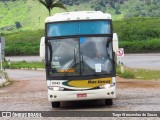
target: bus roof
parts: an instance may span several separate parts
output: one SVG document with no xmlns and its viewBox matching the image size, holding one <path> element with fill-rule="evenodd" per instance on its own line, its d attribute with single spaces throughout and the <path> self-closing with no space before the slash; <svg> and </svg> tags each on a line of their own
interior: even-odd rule
<svg viewBox="0 0 160 120">
<path fill-rule="evenodd" d="M 78 11 L 74 12 L 71 12 L 57 13 L 54 15 L 46 18 L 45 23 L 51 22 L 66 21 L 81 20 L 89 20 L 104 19 L 111 19 L 111 14 L 107 13 L 104 13 L 100 11 Z"/>
</svg>

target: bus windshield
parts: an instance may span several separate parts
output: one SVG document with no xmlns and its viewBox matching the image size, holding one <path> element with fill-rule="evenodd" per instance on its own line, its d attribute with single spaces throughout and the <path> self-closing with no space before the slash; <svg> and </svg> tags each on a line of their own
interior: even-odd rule
<svg viewBox="0 0 160 120">
<path fill-rule="evenodd" d="M 90 75 L 97 75 L 108 74 L 112 74 L 113 70 L 112 65 L 112 46 L 111 37 L 78 37 L 76 38 L 52 39 L 48 41 L 48 51 L 49 51 L 48 55 L 48 59 L 50 63 L 50 67 L 49 65 L 50 71 L 50 75 L 55 76 L 71 76 Z"/>
</svg>

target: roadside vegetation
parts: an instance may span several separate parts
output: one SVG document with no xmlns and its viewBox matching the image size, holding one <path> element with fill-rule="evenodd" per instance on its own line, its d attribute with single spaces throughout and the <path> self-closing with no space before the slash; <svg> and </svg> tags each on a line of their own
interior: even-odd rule
<svg viewBox="0 0 160 120">
<path fill-rule="evenodd" d="M 8 56 L 28 55 L 39 55 L 39 51 L 40 39 L 43 35 L 44 37 L 44 30 L 29 30 L 31 31 L 27 30 L 29 31 L 21 31 L 13 33 L 7 34 L 6 35 L 6 42 L 5 55 Z"/>
<path fill-rule="evenodd" d="M 28 62 L 24 61 L 16 62 L 9 62 L 7 61 L 3 63 L 3 67 L 6 69 L 31 69 L 35 70 L 40 68 L 44 68 L 44 63 L 40 62 Z"/>
<path fill-rule="evenodd" d="M 119 37 L 119 47 L 121 47 L 125 49 L 125 53 L 151 53 L 160 52 L 160 18 L 145 18 L 137 17 L 139 18 L 134 18 L 124 19 L 116 21 L 113 22 L 114 32 L 117 32 Z"/>
<path fill-rule="evenodd" d="M 156 70 L 142 69 L 136 69 L 125 67 L 124 68 L 124 73 L 121 73 L 120 66 L 117 66 L 116 72 L 118 76 L 122 77 L 123 78 L 132 79 L 147 80 L 160 80 L 160 73 L 159 75 L 160 71 L 160 70 Z"/>
<path fill-rule="evenodd" d="M 152 39 L 144 41 L 121 41 L 119 45 L 121 48 L 124 48 L 126 54 L 127 53 L 159 53 L 160 51 L 160 39 L 156 38 L 154 39 Z"/>
</svg>

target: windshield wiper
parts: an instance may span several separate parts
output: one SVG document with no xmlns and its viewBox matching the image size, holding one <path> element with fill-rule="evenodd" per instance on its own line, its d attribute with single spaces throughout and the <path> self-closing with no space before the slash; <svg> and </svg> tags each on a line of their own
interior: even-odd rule
<svg viewBox="0 0 160 120">
<path fill-rule="evenodd" d="M 106 45 L 107 51 L 106 49 L 107 53 L 107 56 L 109 61 L 113 63 L 114 63 L 113 57 L 111 60 L 110 55 L 108 51 L 110 50 L 108 50 L 110 42 L 112 41 L 110 40 L 108 40 Z"/>
<path fill-rule="evenodd" d="M 81 75 L 83 71 L 84 73 L 84 65 L 89 68 L 89 70 L 92 74 L 93 75 L 99 77 L 99 74 L 95 72 L 95 70 L 88 64 L 94 61 L 92 61 L 86 62 L 84 59 L 83 52 L 81 52 L 81 61 L 80 70 L 82 70 Z M 88 58 L 84 57 L 87 59 L 91 59 L 92 58 Z M 82 67 L 81 68 L 81 66 L 82 66 Z"/>
<path fill-rule="evenodd" d="M 75 70 L 77 73 L 76 61 L 76 57 L 75 48 L 74 51 L 74 60 Z"/>
<path fill-rule="evenodd" d="M 68 72 L 69 72 L 70 68 L 67 69 L 66 72 L 64 72 L 64 76 L 63 76 L 63 79 L 67 79 L 67 74 L 68 74 Z M 65 70 L 64 71 L 65 71 Z"/>
<path fill-rule="evenodd" d="M 49 58 L 46 63 L 46 66 L 50 66 L 51 68 L 52 55 L 52 47 L 50 43 L 51 42 L 47 42 L 46 46 L 47 45 L 49 49 L 49 57 L 48 55 Z"/>
<path fill-rule="evenodd" d="M 47 45 L 49 49 L 50 53 L 50 60 L 48 61 L 52 61 L 52 47 L 50 42 L 47 42 Z"/>
<path fill-rule="evenodd" d="M 71 63 L 67 70 L 65 71 L 63 72 L 65 72 L 63 78 L 64 79 L 68 78 L 67 77 L 68 72 L 69 73 L 71 68 L 73 67 L 71 66 L 75 66 L 75 70 L 77 73 L 76 64 L 76 57 L 75 48 L 74 50 L 74 64 Z"/>
<path fill-rule="evenodd" d="M 84 73 L 84 61 L 83 56 L 83 52 L 81 52 L 81 57 L 82 69 Z M 80 68 L 81 70 L 81 67 Z"/>
</svg>

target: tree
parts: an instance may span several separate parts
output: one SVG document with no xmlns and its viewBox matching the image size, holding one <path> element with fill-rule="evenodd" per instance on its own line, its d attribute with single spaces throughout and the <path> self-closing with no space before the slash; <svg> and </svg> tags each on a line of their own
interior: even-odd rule
<svg viewBox="0 0 160 120">
<path fill-rule="evenodd" d="M 116 3 L 115 4 L 115 14 L 121 14 L 120 9 L 120 4 Z"/>
<path fill-rule="evenodd" d="M 58 0 L 37 0 L 47 8 L 49 12 L 49 16 L 51 16 L 51 10 L 56 7 L 61 8 L 67 10 L 63 3 L 62 4 L 61 0 L 56 1 Z"/>
<path fill-rule="evenodd" d="M 21 23 L 17 21 L 15 23 L 16 28 L 18 29 L 22 27 Z"/>
</svg>

